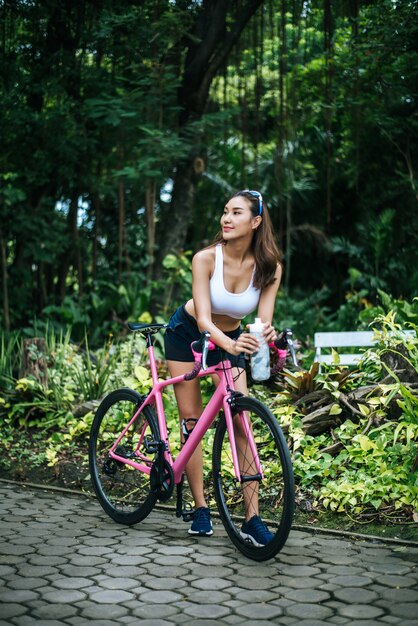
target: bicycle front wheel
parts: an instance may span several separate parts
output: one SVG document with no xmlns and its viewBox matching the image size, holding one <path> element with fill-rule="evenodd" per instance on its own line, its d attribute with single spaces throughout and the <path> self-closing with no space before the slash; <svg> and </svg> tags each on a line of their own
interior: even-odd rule
<svg viewBox="0 0 418 626">
<path fill-rule="evenodd" d="M 130 389 L 119 389 L 106 396 L 98 408 L 91 429 L 89 445 L 89 462 L 91 478 L 95 492 L 102 507 L 109 516 L 117 522 L 129 525 L 139 522 L 150 513 L 157 499 L 157 495 L 151 491 L 149 473 L 135 468 L 121 461 L 113 459 L 108 452 L 140 406 L 143 400 L 138 393 Z M 159 441 L 159 430 L 153 409 L 147 406 L 139 414 L 115 450 L 118 456 L 137 462 L 149 470 L 157 457 L 156 446 L 151 443 Z"/>
<path fill-rule="evenodd" d="M 254 399 L 243 396 L 236 399 L 234 410 L 234 431 L 241 476 L 245 480 L 237 481 L 235 474 L 229 437 L 224 414 L 220 417 L 215 434 L 213 449 L 213 476 L 215 497 L 219 513 L 225 528 L 232 542 L 246 556 L 257 561 L 263 561 L 274 557 L 284 545 L 290 531 L 294 508 L 294 480 L 289 450 L 282 432 L 274 416 L 262 403 Z M 273 539 L 264 545 L 255 545 L 242 530 L 242 524 L 255 514 L 260 516 L 273 535 Z M 249 439 L 244 435 L 243 420 L 249 425 L 261 467 L 261 473 L 257 470 L 255 456 L 250 447 Z"/>
</svg>

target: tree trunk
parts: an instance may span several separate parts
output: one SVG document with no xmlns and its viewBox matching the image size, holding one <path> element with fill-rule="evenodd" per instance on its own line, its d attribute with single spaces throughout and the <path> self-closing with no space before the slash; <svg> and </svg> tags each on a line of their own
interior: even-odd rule
<svg viewBox="0 0 418 626">
<path fill-rule="evenodd" d="M 187 51 L 181 85 L 179 91 L 179 104 L 181 108 L 179 119 L 180 134 L 186 129 L 189 123 L 200 119 L 203 115 L 212 81 L 223 66 L 230 52 L 239 39 L 244 28 L 257 9 L 263 4 L 263 0 L 249 0 L 239 3 L 226 0 L 204 0 L 203 4 L 193 28 L 185 41 Z M 193 215 L 193 202 L 196 182 L 200 176 L 195 170 L 195 159 L 201 156 L 198 136 L 196 139 L 188 157 L 178 164 L 174 178 L 174 184 L 171 206 L 163 218 L 161 226 L 157 231 L 158 256 L 153 276 L 158 280 L 162 274 L 162 261 L 168 252 L 181 250 L 186 239 L 187 230 Z"/>
<path fill-rule="evenodd" d="M 7 260 L 6 245 L 2 232 L 0 232 L 0 238 L 1 272 L 2 283 L 3 301 L 3 313 L 4 327 L 6 331 L 10 331 L 10 313 L 9 308 L 8 285 Z"/>
<path fill-rule="evenodd" d="M 118 184 L 118 195 L 119 213 L 118 236 L 118 285 L 120 285 L 122 281 L 122 265 L 124 253 L 125 227 L 125 198 L 124 183 L 120 180 Z"/>
<path fill-rule="evenodd" d="M 147 272 L 149 281 L 152 277 L 155 259 L 155 227 L 156 229 L 155 219 L 156 186 L 155 180 L 150 180 L 146 182 L 145 198 L 146 216 L 148 231 L 148 267 Z"/>
<path fill-rule="evenodd" d="M 77 257 L 75 257 L 75 252 L 78 246 L 77 239 L 77 225 L 78 203 L 78 193 L 74 192 L 69 203 L 69 208 L 67 220 L 67 232 L 68 240 L 62 255 L 60 266 L 58 286 L 58 290 L 60 302 L 63 302 L 66 294 L 66 284 L 68 273 L 72 263 L 77 262 Z"/>
<path fill-rule="evenodd" d="M 46 387 L 48 387 L 48 383 L 45 339 L 41 338 L 31 338 L 23 340 L 22 369 L 21 376 L 23 377 L 32 376 L 40 383 Z"/>
<path fill-rule="evenodd" d="M 328 226 L 330 226 L 332 218 L 332 138 L 332 122 L 333 118 L 332 103 L 332 17 L 331 0 L 324 0 L 324 41 L 326 65 L 325 86 L 325 119 L 326 141 L 326 196 L 325 200 L 326 208 L 326 217 Z"/>
</svg>

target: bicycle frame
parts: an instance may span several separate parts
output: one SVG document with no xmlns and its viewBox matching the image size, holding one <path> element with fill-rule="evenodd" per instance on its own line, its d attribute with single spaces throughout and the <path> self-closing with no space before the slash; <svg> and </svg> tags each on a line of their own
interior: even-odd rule
<svg viewBox="0 0 418 626">
<path fill-rule="evenodd" d="M 144 408 L 149 405 L 156 407 L 157 416 L 161 441 L 165 444 L 165 459 L 170 465 L 173 471 L 175 485 L 180 483 L 186 466 L 197 446 L 214 421 L 220 410 L 224 411 L 230 444 L 236 480 L 241 482 L 242 478 L 240 471 L 231 408 L 231 403 L 235 390 L 230 361 L 226 360 L 199 372 L 195 378 L 202 378 L 214 374 L 218 376 L 220 380 L 211 398 L 200 416 L 196 425 L 184 444 L 177 457 L 173 460 L 170 449 L 166 420 L 162 397 L 162 391 L 165 387 L 185 381 L 185 375 L 159 380 L 155 359 L 154 348 L 150 341 L 148 349 L 153 386 L 151 390 L 112 446 L 109 453 L 112 458 L 150 475 L 151 467 L 146 464 L 119 456 L 115 451 L 121 441 Z M 254 459 L 257 472 L 262 479 L 263 475 L 256 446 L 249 423 L 245 416 L 242 420 L 242 425 Z"/>
</svg>

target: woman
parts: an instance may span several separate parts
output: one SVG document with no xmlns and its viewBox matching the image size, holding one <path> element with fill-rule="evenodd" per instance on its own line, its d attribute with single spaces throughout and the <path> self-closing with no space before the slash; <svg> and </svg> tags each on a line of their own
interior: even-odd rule
<svg viewBox="0 0 418 626">
<path fill-rule="evenodd" d="M 272 323 L 275 299 L 279 286 L 282 272 L 279 253 L 275 242 L 270 218 L 260 192 L 244 189 L 236 194 L 226 203 L 221 220 L 221 230 L 212 245 L 198 252 L 192 260 L 192 298 L 171 317 L 165 336 L 165 350 L 168 368 L 172 377 L 188 373 L 192 368 L 194 360 L 189 343 L 198 339 L 202 331 L 209 331 L 213 341 L 218 347 L 227 352 L 234 369 L 237 390 L 247 395 L 247 386 L 245 372 L 245 354 L 249 355 L 258 350 L 258 341 L 247 332 L 242 332 L 240 320 L 256 310 L 264 325 L 265 341 L 272 341 L 276 336 Z M 209 509 L 205 500 L 203 488 L 203 465 L 202 450 L 200 445 L 187 464 L 186 473 L 195 503 L 194 519 L 189 534 L 207 537 L 213 533 Z M 202 411 L 202 404 L 199 381 L 195 380 L 174 385 L 181 423 L 183 441 L 190 433 Z M 273 536 L 259 517 L 257 509 L 258 501 L 247 505 L 247 518 L 241 530 L 244 537 L 257 545 L 265 545 Z M 220 361 L 220 350 L 208 353 L 208 366 Z"/>
</svg>

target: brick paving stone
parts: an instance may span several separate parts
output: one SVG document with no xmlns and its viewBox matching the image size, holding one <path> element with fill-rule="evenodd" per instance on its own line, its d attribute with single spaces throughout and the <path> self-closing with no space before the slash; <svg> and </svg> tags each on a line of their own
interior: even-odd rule
<svg viewBox="0 0 418 626">
<path fill-rule="evenodd" d="M 82 547 L 77 548 L 77 553 L 83 556 L 104 556 L 106 559 L 106 556 L 114 552 L 113 548 L 109 547 L 86 547 L 80 546 Z"/>
<path fill-rule="evenodd" d="M 124 566 L 126 565 L 131 566 L 133 565 L 144 566 L 148 563 L 152 563 L 148 559 L 144 559 L 144 557 L 140 556 L 130 556 L 127 555 L 123 556 L 112 557 L 112 563 L 115 565 L 120 565 Z"/>
<path fill-rule="evenodd" d="M 0 544 L 0 553 L 5 556 L 9 555 L 18 556 L 24 556 L 35 551 L 35 548 L 31 546 L 19 545 L 11 542 L 9 543 L 4 542 Z"/>
<path fill-rule="evenodd" d="M 141 621 L 141 626 L 172 626 L 173 622 L 170 622 L 164 619 L 144 619 L 142 620 Z"/>
<path fill-rule="evenodd" d="M 212 590 L 220 590 L 231 587 L 231 583 L 229 580 L 212 578 L 199 578 L 191 582 L 193 587 L 196 587 L 203 590 L 211 589 Z M 227 590 L 230 592 L 230 589 Z"/>
<path fill-rule="evenodd" d="M 320 557 L 323 562 L 333 565 L 346 565 L 348 566 L 352 564 L 353 560 L 352 556 L 334 554 L 336 555 L 324 554 L 320 556 Z"/>
<path fill-rule="evenodd" d="M 181 577 L 189 574 L 190 570 L 189 568 L 174 566 L 169 566 L 155 565 L 152 561 L 148 564 L 144 564 L 144 568 L 146 572 L 153 576 L 164 577 Z"/>
<path fill-rule="evenodd" d="M 343 606 L 339 611 L 341 615 L 351 618 L 360 619 L 374 618 L 381 617 L 384 613 L 384 611 L 378 607 L 364 604 L 353 604 L 351 605 Z"/>
<path fill-rule="evenodd" d="M 218 605 L 210 604 L 197 604 L 195 605 L 191 605 L 184 609 L 184 613 L 191 616 L 195 618 L 207 618 L 219 620 L 221 618 L 226 616 L 232 612 L 228 607 Z"/>
<path fill-rule="evenodd" d="M 98 619 L 107 619 L 114 620 L 120 617 L 126 616 L 128 614 L 128 610 L 125 606 L 118 604 L 105 604 L 97 605 L 96 603 L 90 602 L 89 605 L 83 608 L 80 613 L 81 616 L 87 619 L 96 621 Z"/>
<path fill-rule="evenodd" d="M 302 604 L 294 604 L 286 608 L 286 613 L 291 616 L 296 617 L 300 619 L 320 619 L 322 620 L 332 616 L 334 611 L 331 608 L 317 604 L 309 603 L 304 603 Z"/>
<path fill-rule="evenodd" d="M 179 593 L 174 592 L 169 590 L 160 590 L 156 591 L 145 591 L 140 593 L 140 598 L 142 602 L 149 602 L 153 604 L 160 604 L 173 603 L 182 599 L 183 596 Z"/>
<path fill-rule="evenodd" d="M 123 590 L 103 590 L 93 594 L 89 597 L 89 601 L 100 604 L 115 604 L 124 603 L 135 598 L 134 594 Z"/>
<path fill-rule="evenodd" d="M 357 575 L 364 572 L 364 568 L 359 566 L 339 565 L 334 565 L 326 567 L 326 572 L 335 576 L 342 575 L 344 576 Z"/>
<path fill-rule="evenodd" d="M 228 567 L 222 566 L 206 566 L 202 569 L 202 564 L 194 564 L 190 566 L 191 573 L 196 573 L 197 578 L 200 574 L 204 573 L 205 578 L 218 578 L 216 577 L 225 578 L 232 578 L 234 573 L 232 569 Z"/>
<path fill-rule="evenodd" d="M 301 565 L 305 566 L 310 565 L 317 565 L 318 562 L 316 558 L 298 554 L 296 555 L 292 555 L 280 554 L 280 562 L 293 565 Z"/>
<path fill-rule="evenodd" d="M 141 618 L 141 626 L 142 626 L 142 620 L 155 618 L 156 619 L 160 619 L 169 618 L 178 614 L 178 610 L 175 606 L 169 605 L 160 605 L 152 604 L 152 605 L 135 602 L 135 606 L 130 609 L 132 615 L 136 618 Z"/>
<path fill-rule="evenodd" d="M 126 590 L 137 589 L 140 587 L 140 583 L 137 579 L 131 578 L 113 577 L 109 576 L 100 580 L 100 585 L 108 589 L 115 589 Z"/>
<path fill-rule="evenodd" d="M 379 578 L 379 583 L 386 586 L 398 588 L 416 586 L 417 581 L 410 577 L 406 576 L 384 575 Z"/>
<path fill-rule="evenodd" d="M 388 609 L 392 615 L 406 619 L 411 619 L 418 618 L 417 611 L 417 604 L 407 603 L 399 603 L 401 602 L 391 605 Z"/>
<path fill-rule="evenodd" d="M 66 604 L 62 603 L 58 604 L 43 603 L 43 605 L 37 608 L 33 611 L 33 615 L 39 620 L 46 619 L 54 620 L 65 619 L 72 616 L 76 615 L 78 609 L 74 605 L 70 604 Z"/>
<path fill-rule="evenodd" d="M 247 578 L 241 575 L 237 575 L 230 578 L 230 580 L 236 585 L 244 589 L 251 589 L 249 590 L 258 589 L 267 589 L 276 588 L 277 584 L 275 580 L 268 578 L 263 577 L 259 578 Z"/>
<path fill-rule="evenodd" d="M 237 600 L 240 601 L 240 605 L 242 601 L 247 602 L 255 602 L 259 603 L 264 602 L 268 602 L 275 599 L 277 596 L 277 591 L 255 590 L 246 590 L 242 591 L 236 595 Z"/>
<path fill-rule="evenodd" d="M 252 620 L 265 619 L 267 620 L 277 618 L 283 614 L 283 609 L 277 605 L 258 603 L 249 603 L 242 607 L 239 607 L 235 610 L 238 615 L 242 615 L 249 620 L 249 624 Z"/>
<path fill-rule="evenodd" d="M 195 562 L 207 566 L 229 566 L 227 565 L 233 566 L 231 557 L 220 555 L 197 555 L 194 559 Z"/>
<path fill-rule="evenodd" d="M 187 601 L 199 604 L 221 604 L 229 607 L 231 606 L 228 602 L 232 597 L 227 593 L 219 591 L 210 590 L 210 592 L 201 590 L 197 591 L 191 588 L 190 592 L 186 592 Z"/>
<path fill-rule="evenodd" d="M 18 590 L 4 588 L 0 590 L 0 604 L 7 603 L 25 603 L 30 602 L 39 598 L 39 594 L 33 591 L 29 590 Z"/>
<path fill-rule="evenodd" d="M 343 587 L 361 587 L 366 586 L 371 582 L 366 576 L 354 575 L 351 576 L 334 576 L 336 577 L 331 576 L 329 580 L 333 584 Z"/>
<path fill-rule="evenodd" d="M 387 626 L 387 622 L 383 621 L 386 618 L 384 617 L 380 620 L 350 620 L 350 626 Z"/>
<path fill-rule="evenodd" d="M 294 588 L 303 589 L 313 588 L 317 587 L 322 583 L 316 578 L 305 578 L 303 577 L 294 579 L 287 576 L 277 576 L 274 580 L 279 588 L 283 586 Z"/>
<path fill-rule="evenodd" d="M 91 585 L 91 580 L 87 578 L 79 577 L 70 577 L 66 576 L 61 578 L 54 578 L 52 581 L 52 585 L 61 589 L 82 589 Z"/>
<path fill-rule="evenodd" d="M 8 603 L 1 601 L 1 617 L 7 620 L 15 617 L 20 616 L 27 612 L 27 607 L 17 603 Z M 11 622 L 6 622 L 9 626 Z"/>
<path fill-rule="evenodd" d="M 72 555 L 68 558 L 71 564 L 77 566 L 89 566 L 102 565 L 108 562 L 107 560 L 101 557 L 84 556 L 76 555 Z"/>
<path fill-rule="evenodd" d="M 184 546 L 166 546 L 162 545 L 158 547 L 158 553 L 165 555 L 179 555 L 181 556 L 188 555 L 194 552 L 193 548 Z M 220 558 L 222 558 L 218 555 L 216 555 Z M 227 557 L 222 557 L 223 559 Z"/>
<path fill-rule="evenodd" d="M 187 582 L 179 578 L 167 577 L 162 577 L 160 578 L 156 577 L 146 581 L 147 582 L 142 581 L 145 587 L 155 590 L 173 590 L 182 588 L 187 586 Z"/>
<path fill-rule="evenodd" d="M 409 563 L 405 562 L 401 563 L 392 562 L 390 563 L 376 563 L 371 564 L 369 570 L 372 572 L 376 572 L 384 574 L 395 574 L 400 575 L 407 574 L 414 569 L 415 565 L 414 563 Z"/>
<path fill-rule="evenodd" d="M 296 621 L 291 623 L 299 626 L 328 626 L 329 623 L 322 620 L 312 619 L 304 620 L 306 619 L 299 620 L 299 619 Z"/>
<path fill-rule="evenodd" d="M 346 603 L 353 604 L 368 604 L 374 602 L 378 597 L 377 593 L 369 589 L 361 588 L 347 587 L 345 588 L 339 589 L 334 592 L 334 596 L 339 600 Z"/>
<path fill-rule="evenodd" d="M 287 576 L 292 577 L 302 577 L 304 578 L 313 577 L 321 573 L 321 571 L 318 567 L 306 566 L 289 566 L 284 569 L 283 573 Z"/>
<path fill-rule="evenodd" d="M 77 590 L 71 590 L 60 589 L 42 594 L 43 600 L 53 603 L 73 603 L 81 600 L 85 598 L 85 594 Z"/>
<path fill-rule="evenodd" d="M 290 589 L 283 592 L 284 597 L 299 603 L 320 603 L 330 599 L 330 594 L 326 591 L 315 589 Z"/>
<path fill-rule="evenodd" d="M 91 578 L 99 574 L 101 570 L 97 567 L 75 566 L 71 565 L 65 562 L 61 567 L 53 568 L 61 572 L 61 575 L 65 574 L 65 576 L 70 577 L 87 577 Z M 49 576 L 49 572 L 48 574 L 43 574 Z M 55 574 L 54 577 L 55 580 Z"/>
<path fill-rule="evenodd" d="M 402 588 L 398 588 L 392 589 L 384 588 L 383 597 L 383 601 L 389 603 L 389 606 L 391 603 L 404 602 L 409 602 L 418 604 L 418 596 L 417 585 L 414 589 Z M 380 601 L 377 602 L 380 604 Z"/>
<path fill-rule="evenodd" d="M 7 585 L 10 589 L 21 589 L 19 590 L 28 589 L 38 589 L 44 587 L 48 585 L 48 581 L 41 578 L 28 577 L 24 578 L 24 577 L 17 576 L 13 578 L 9 577 Z"/>
</svg>

